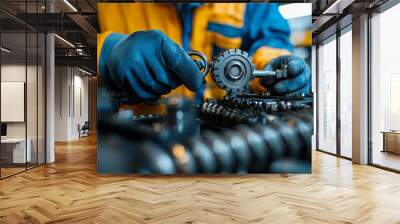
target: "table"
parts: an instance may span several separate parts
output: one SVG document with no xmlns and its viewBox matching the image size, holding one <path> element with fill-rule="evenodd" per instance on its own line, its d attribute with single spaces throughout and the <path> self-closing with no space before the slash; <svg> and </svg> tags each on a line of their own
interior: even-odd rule
<svg viewBox="0 0 400 224">
<path fill-rule="evenodd" d="M 6 163 L 16 163 L 14 164 L 22 163 L 31 162 L 31 145 L 32 143 L 30 138 L 27 138 L 25 143 L 25 139 L 26 138 L 4 138 L 6 139 L 1 139 L 1 157 L 6 160 Z M 27 145 L 26 150 L 25 152 L 25 145 Z M 26 144 L 27 141 L 28 144 Z"/>
<path fill-rule="evenodd" d="M 400 154 L 400 131 L 384 131 L 380 133 L 383 133 L 383 151 L 381 152 L 390 152 L 398 154 Z"/>
</svg>

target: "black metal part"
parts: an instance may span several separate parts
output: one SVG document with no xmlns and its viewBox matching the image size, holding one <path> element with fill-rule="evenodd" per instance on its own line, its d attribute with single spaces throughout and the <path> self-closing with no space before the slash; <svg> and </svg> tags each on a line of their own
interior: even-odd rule
<svg viewBox="0 0 400 224">
<path fill-rule="evenodd" d="M 244 139 L 237 132 L 229 130 L 226 130 L 221 134 L 225 141 L 229 146 L 232 150 L 236 159 L 235 170 L 238 173 L 248 173 L 252 159 L 251 157 L 251 153 L 248 145 Z"/>
<path fill-rule="evenodd" d="M 215 133 L 211 131 L 208 130 L 203 133 L 203 137 L 206 143 L 214 154 L 217 161 L 217 165 L 219 173 L 232 173 L 236 170 L 234 168 L 236 161 L 234 155 L 231 149 L 227 143 L 223 141 L 221 137 L 220 137 Z"/>
<path fill-rule="evenodd" d="M 260 135 L 249 127 L 245 125 L 239 125 L 236 129 L 236 130 L 244 139 L 247 143 L 250 149 L 251 155 L 251 157 L 250 172 L 259 173 L 265 172 L 265 171 L 267 167 L 267 162 L 270 156 L 264 141 L 261 135 Z"/>
<path fill-rule="evenodd" d="M 222 52 L 213 61 L 209 63 L 206 56 L 200 52 L 196 51 L 189 51 L 188 54 L 195 59 L 193 59 L 202 72 L 204 76 L 208 73 L 210 66 L 211 68 L 211 75 L 214 81 L 217 85 L 219 87 L 226 90 L 231 95 L 235 95 L 240 93 L 244 93 L 248 91 L 250 82 L 255 78 L 263 78 L 267 77 L 282 78 L 287 78 L 287 64 L 274 71 L 260 70 L 256 70 L 256 67 L 248 53 L 240 49 L 229 49 Z"/>
<path fill-rule="evenodd" d="M 217 171 L 217 162 L 215 156 L 212 152 L 209 146 L 206 144 L 200 139 L 191 138 L 187 143 L 186 141 L 185 145 L 192 153 L 193 154 L 197 164 L 198 172 L 199 173 L 216 173 Z"/>
</svg>

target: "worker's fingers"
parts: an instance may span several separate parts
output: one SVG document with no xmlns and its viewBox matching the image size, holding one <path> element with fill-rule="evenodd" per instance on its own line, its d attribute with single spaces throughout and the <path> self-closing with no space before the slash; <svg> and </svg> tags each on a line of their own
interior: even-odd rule
<svg viewBox="0 0 400 224">
<path fill-rule="evenodd" d="M 140 81 L 137 79 L 137 75 L 135 74 L 130 73 L 130 74 L 125 75 L 126 79 L 127 82 L 130 87 L 130 89 L 137 99 L 141 100 L 142 101 L 154 101 L 158 99 L 160 95 L 149 92 L 146 87 L 142 85 Z"/>
<path fill-rule="evenodd" d="M 285 56 L 280 56 L 272 59 L 267 65 L 265 68 L 265 70 L 269 71 L 273 71 L 277 69 L 280 69 L 284 64 L 288 64 L 288 62 L 291 56 L 289 55 L 283 55 Z"/>
<path fill-rule="evenodd" d="M 132 71 L 132 72 L 136 74 L 137 81 L 149 92 L 158 95 L 162 95 L 168 92 L 169 92 L 169 88 L 167 88 L 162 85 L 156 81 L 151 73 L 145 63 L 134 65 L 133 64 Z"/>
<path fill-rule="evenodd" d="M 311 77 L 310 69 L 306 66 L 301 74 L 295 77 L 289 78 L 278 82 L 274 85 L 272 89 L 272 93 L 277 94 L 284 94 L 293 92 L 303 88 L 309 84 Z"/>
<path fill-rule="evenodd" d="M 265 77 L 267 78 L 262 78 L 260 81 L 263 86 L 269 88 L 273 86 L 278 80 L 276 77 Z"/>
<path fill-rule="evenodd" d="M 287 73 L 288 77 L 293 77 L 297 76 L 302 73 L 305 67 L 307 66 L 304 60 L 304 59 L 301 58 L 296 56 L 290 56 L 292 57 L 288 58 L 287 65 Z"/>
<path fill-rule="evenodd" d="M 151 58 L 146 59 L 146 64 L 150 71 L 154 79 L 158 83 L 169 90 L 175 89 L 177 87 L 183 83 L 176 77 L 172 76 L 171 76 L 169 71 L 163 60 L 161 53 L 161 52 L 157 51 L 155 54 L 156 59 L 149 59 Z"/>
<path fill-rule="evenodd" d="M 190 90 L 195 91 L 199 89 L 203 83 L 204 76 L 196 64 L 183 49 L 167 37 L 164 37 L 161 46 L 164 61 L 171 72 L 179 78 L 185 86 L 189 88 Z"/>
</svg>

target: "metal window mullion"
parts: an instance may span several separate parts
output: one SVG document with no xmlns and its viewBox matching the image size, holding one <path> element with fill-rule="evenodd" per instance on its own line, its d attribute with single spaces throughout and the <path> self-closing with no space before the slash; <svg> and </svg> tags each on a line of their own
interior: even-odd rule
<svg viewBox="0 0 400 224">
<path fill-rule="evenodd" d="M 341 33 L 338 26 L 336 34 L 336 152 L 337 156 L 341 157 L 341 87 L 340 89 L 341 81 L 341 63 L 340 53 L 341 55 L 340 46 L 340 39 Z"/>
<path fill-rule="evenodd" d="M 25 30 L 25 89 L 25 94 L 24 92 L 25 98 L 24 107 L 25 129 L 25 170 L 27 170 L 27 150 L 28 146 L 27 137 L 28 127 L 27 129 L 28 124 L 27 113 L 27 92 L 28 84 L 27 86 L 28 76 L 27 77 L 28 69 L 28 27 L 26 23 Z M 25 2 L 25 21 L 27 21 L 27 0 Z"/>
<path fill-rule="evenodd" d="M 372 30 L 371 28 L 372 12 L 368 12 L 368 29 L 367 33 L 368 45 L 367 62 L 368 64 L 367 75 L 368 91 L 367 98 L 368 106 L 367 104 L 368 109 L 367 116 L 368 122 L 367 126 L 368 138 L 367 136 L 368 142 L 368 149 L 367 164 L 373 164 L 372 132 L 372 95 L 371 97 L 372 91 L 372 82 L 371 84 L 372 76 L 372 65 L 371 61 L 372 53 Z"/>
<path fill-rule="evenodd" d="M 315 92 L 316 92 L 315 96 L 316 112 L 316 123 L 316 150 L 320 149 L 319 148 L 319 44 L 317 44 L 316 47 L 316 70 L 315 68 L 316 76 L 316 88 Z"/>
<path fill-rule="evenodd" d="M 39 164 L 39 83 L 39 58 L 39 34 L 40 33 L 36 32 L 36 58 L 37 56 L 36 65 L 36 166 L 40 165 Z M 39 13 L 39 1 L 37 0 L 36 3 L 36 13 Z"/>
</svg>

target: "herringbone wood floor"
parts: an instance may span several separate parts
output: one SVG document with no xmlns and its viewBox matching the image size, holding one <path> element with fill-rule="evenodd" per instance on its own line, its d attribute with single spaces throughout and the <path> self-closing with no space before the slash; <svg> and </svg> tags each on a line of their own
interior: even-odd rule
<svg viewBox="0 0 400 224">
<path fill-rule="evenodd" d="M 0 223 L 178 223 L 386 223 L 400 223 L 400 175 L 367 166 L 352 165 L 351 162 L 318 152 L 313 153 L 313 175 L 294 175 L 284 176 L 278 175 L 178 177 L 108 176 L 99 176 L 96 172 L 96 143 L 94 138 L 85 138 L 84 140 L 57 145 L 57 163 L 40 167 L 7 179 L 0 181 Z"/>
</svg>

